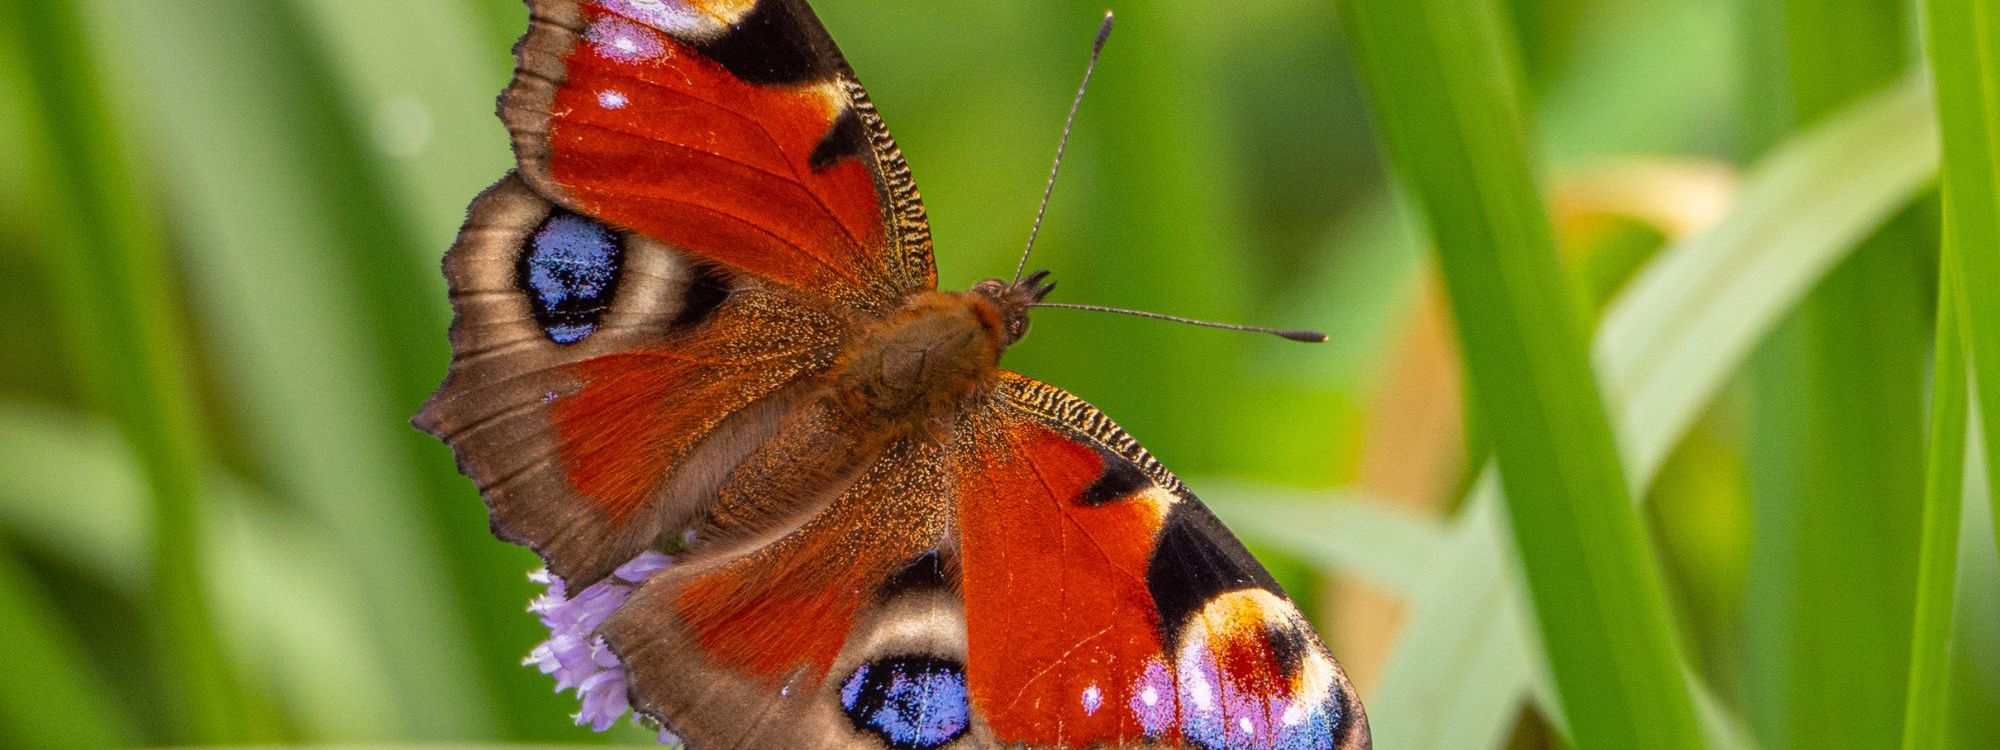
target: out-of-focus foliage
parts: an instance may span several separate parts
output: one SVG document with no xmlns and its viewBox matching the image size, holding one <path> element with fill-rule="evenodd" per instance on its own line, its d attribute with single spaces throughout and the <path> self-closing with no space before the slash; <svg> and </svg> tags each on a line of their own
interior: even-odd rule
<svg viewBox="0 0 2000 750">
<path fill-rule="evenodd" d="M 1922 48 L 1917 5 L 1896 0 L 1279 0 L 1242 4 L 1136 0 L 1114 4 L 1120 24 L 1082 116 L 1037 258 L 1061 277 L 1063 299 L 1330 331 L 1326 347 L 1049 310 L 1007 363 L 1095 401 L 1191 482 L 1286 580 L 1363 690 L 1382 748 L 1540 747 L 1679 728 L 1680 712 L 1623 716 L 1619 697 L 1688 701 L 1702 743 L 1717 747 L 2000 746 L 2000 566 L 1988 478 L 1992 443 L 1948 428 L 1995 419 L 2000 388 L 1975 376 L 1996 334 L 1995 57 L 1976 40 L 2000 36 L 2000 18 L 1980 0 L 1931 0 Z M 569 724 L 575 702 L 518 661 L 536 641 L 529 553 L 490 539 L 483 506 L 443 449 L 405 423 L 444 368 L 448 310 L 436 264 L 474 194 L 508 168 L 507 137 L 491 112 L 527 13 L 516 0 L 0 0 L 0 541 L 0 621 L 10 665 L 0 680 L 0 747 L 263 743 L 651 742 L 639 729 L 596 736 Z M 932 215 L 946 287 L 1006 272 L 1023 239 L 1102 2 L 815 2 L 907 150 Z M 1938 335 L 1940 246 L 1960 269 L 1959 338 Z M 1577 509 L 1624 521 L 1613 548 L 1563 546 L 1594 527 L 1563 519 Z M 1507 320 L 1461 317 L 1526 288 L 1537 295 Z M 1620 627 L 1593 607 L 1649 608 L 1653 629 Z M 1966 393 L 1930 399 L 1955 362 L 1976 373 Z M 1466 241 L 1474 226 L 1529 228 L 1528 240 Z M 1434 171 L 1453 158 L 1475 181 L 1441 190 Z"/>
</svg>

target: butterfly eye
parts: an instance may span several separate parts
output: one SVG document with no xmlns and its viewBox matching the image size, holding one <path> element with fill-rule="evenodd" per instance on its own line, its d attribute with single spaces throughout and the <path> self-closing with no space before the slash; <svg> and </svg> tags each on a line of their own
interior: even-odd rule
<svg viewBox="0 0 2000 750">
<path fill-rule="evenodd" d="M 536 320 L 553 342 L 566 345 L 581 341 L 595 331 L 614 296 L 624 257 L 623 242 L 609 227 L 578 214 L 557 209 L 527 239 L 517 272 L 517 283 L 530 302 Z"/>
</svg>

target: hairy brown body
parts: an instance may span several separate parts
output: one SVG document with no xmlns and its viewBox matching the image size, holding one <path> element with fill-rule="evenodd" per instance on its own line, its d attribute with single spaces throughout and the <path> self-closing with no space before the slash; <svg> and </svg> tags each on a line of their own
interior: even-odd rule
<svg viewBox="0 0 2000 750">
<path fill-rule="evenodd" d="M 846 415 L 861 422 L 888 428 L 886 432 L 901 435 L 922 431 L 941 436 L 967 400 L 988 389 L 997 375 L 999 358 L 1007 345 L 1000 309 L 987 297 L 969 293 L 923 292 L 910 298 L 897 312 L 865 329 L 843 352 L 831 374 L 830 390 Z"/>
<path fill-rule="evenodd" d="M 990 389 L 998 375 L 1000 354 L 1026 334 L 1028 309 L 1054 289 L 1054 284 L 1041 284 L 1049 272 L 1043 271 L 1013 282 L 988 278 L 964 293 L 925 291 L 910 295 L 894 313 L 867 325 L 843 351 L 831 371 L 830 391 L 842 414 L 868 427 L 881 427 L 892 436 L 905 436 L 922 430 L 941 439 L 969 400 Z"/>
<path fill-rule="evenodd" d="M 946 444 L 959 417 L 972 409 L 971 402 L 991 392 L 1000 373 L 999 360 L 1004 350 L 1026 333 L 1028 308 L 1046 294 L 1045 271 L 1018 282 L 988 280 L 963 293 L 927 291 L 911 294 L 893 313 L 860 326 L 827 371 L 806 389 L 816 395 L 783 429 L 773 444 L 753 454 L 722 483 L 708 514 L 705 546 L 740 548 L 760 545 L 791 531 L 825 509 L 836 489 L 850 485 L 858 468 L 869 466 L 894 445 L 907 440 L 938 447 Z"/>
</svg>

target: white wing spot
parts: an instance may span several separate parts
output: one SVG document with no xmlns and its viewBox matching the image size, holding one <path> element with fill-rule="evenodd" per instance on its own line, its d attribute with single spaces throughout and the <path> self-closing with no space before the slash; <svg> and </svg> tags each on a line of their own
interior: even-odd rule
<svg viewBox="0 0 2000 750">
<path fill-rule="evenodd" d="M 1287 706 L 1281 717 L 1281 722 L 1286 726 L 1295 726 L 1303 722 L 1306 716 L 1306 707 L 1301 703 L 1294 701 Z"/>
<path fill-rule="evenodd" d="M 1214 706 L 1213 689 L 1206 680 L 1196 676 L 1190 683 L 1189 688 L 1194 705 L 1199 710 L 1205 711 L 1210 709 Z"/>
</svg>

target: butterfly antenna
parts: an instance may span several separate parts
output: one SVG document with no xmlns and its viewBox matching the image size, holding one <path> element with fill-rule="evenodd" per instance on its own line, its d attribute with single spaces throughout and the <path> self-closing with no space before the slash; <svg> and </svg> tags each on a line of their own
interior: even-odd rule
<svg viewBox="0 0 2000 750">
<path fill-rule="evenodd" d="M 1012 280 L 1018 283 L 1024 271 L 1042 225 L 1070 138 L 1074 123 L 1100 57 L 1113 27 L 1114 15 L 1107 10 L 1097 33 L 1088 65 L 1074 99 L 1064 126 L 1057 153 L 1027 243 Z"/>
<path fill-rule="evenodd" d="M 1325 343 L 1329 337 L 1322 332 L 1307 330 L 1293 330 L 1206 321 L 1159 313 L 1094 305 L 1059 303 L 1034 303 L 1030 307 L 1078 310 L 1119 314 L 1173 322 L 1218 329 L 1270 334 L 1289 340 L 1308 343 Z"/>
</svg>

